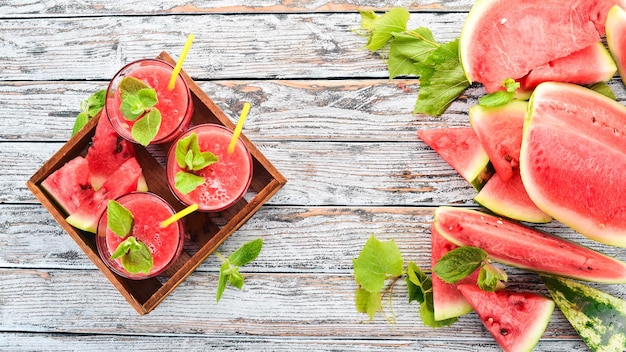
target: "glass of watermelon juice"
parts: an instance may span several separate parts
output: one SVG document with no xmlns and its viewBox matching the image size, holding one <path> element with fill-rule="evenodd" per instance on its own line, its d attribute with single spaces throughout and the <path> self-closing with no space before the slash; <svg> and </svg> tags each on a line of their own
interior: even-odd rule
<svg viewBox="0 0 626 352">
<path fill-rule="evenodd" d="M 226 209 L 231 206 L 243 196 L 251 183 L 253 168 L 253 160 L 247 147 L 241 138 L 237 140 L 234 151 L 229 154 L 227 150 L 233 135 L 233 131 L 221 125 L 208 123 L 198 125 L 191 128 L 178 138 L 171 146 L 167 156 L 166 171 L 169 186 L 174 195 L 183 203 L 188 205 L 197 204 L 199 211 L 208 212 L 216 212 Z M 177 173 L 190 171 L 180 166 L 176 159 L 177 142 L 191 135 L 196 133 L 199 149 L 203 152 L 210 152 L 217 156 L 217 162 L 196 171 L 191 171 L 196 175 L 204 178 L 204 182 L 191 191 L 186 193 L 181 192 L 176 186 Z"/>
<path fill-rule="evenodd" d="M 106 114 L 117 132 L 124 138 L 132 142 L 138 143 L 132 135 L 132 128 L 142 117 L 130 121 L 123 113 L 120 108 L 123 100 L 120 84 L 124 78 L 129 77 L 135 78 L 143 82 L 149 87 L 156 91 L 157 101 L 153 108 L 158 109 L 161 115 L 161 121 L 158 131 L 149 144 L 159 144 L 171 141 L 186 130 L 193 114 L 193 104 L 191 94 L 185 79 L 179 74 L 176 79 L 173 90 L 169 90 L 168 86 L 174 67 L 165 61 L 154 59 L 140 59 L 127 64 L 113 77 L 108 86 L 106 96 Z"/>
<path fill-rule="evenodd" d="M 163 199 L 158 195 L 148 192 L 133 192 L 117 198 L 116 201 L 130 212 L 133 216 L 133 222 L 131 232 L 125 237 L 120 237 L 108 228 L 108 216 L 106 210 L 101 217 L 98 224 L 96 240 L 97 248 L 100 256 L 110 269 L 119 275 L 128 278 L 138 280 L 157 276 L 167 269 L 178 257 L 183 250 L 185 239 L 184 228 L 181 221 L 177 221 L 162 229 L 160 223 L 175 214 L 175 210 Z M 144 243 L 152 254 L 153 266 L 148 273 L 131 273 L 124 266 L 120 258 L 110 259 L 120 244 L 130 236 L 134 236 L 136 240 Z"/>
</svg>

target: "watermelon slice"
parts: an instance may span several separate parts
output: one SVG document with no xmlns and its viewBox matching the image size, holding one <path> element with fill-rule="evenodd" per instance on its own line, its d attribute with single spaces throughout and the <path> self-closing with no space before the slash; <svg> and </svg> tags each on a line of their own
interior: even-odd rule
<svg viewBox="0 0 626 352">
<path fill-rule="evenodd" d="M 439 207 L 435 212 L 435 227 L 438 232 L 449 241 L 459 246 L 474 246 L 484 249 L 492 260 L 524 269 L 583 280 L 610 283 L 626 283 L 626 263 L 620 261 L 586 247 L 564 239 L 544 233 L 498 217 L 474 210 L 452 207 Z"/>
<path fill-rule="evenodd" d="M 499 89 L 506 78 L 518 79 L 526 75 L 533 69 L 586 48 L 600 41 L 605 31 L 605 22 L 609 9 L 614 5 L 619 4 L 623 6 L 625 0 L 584 0 L 573 2 L 558 0 L 518 0 L 512 1 L 490 0 L 478 0 L 468 14 L 462 30 L 459 51 L 462 65 L 469 81 L 483 83 L 488 93 Z"/>
<path fill-rule="evenodd" d="M 91 199 L 74 212 L 69 215 L 66 219 L 68 223 L 77 228 L 89 232 L 96 233 L 98 222 L 107 205 L 108 201 L 137 190 L 139 180 L 142 175 L 142 168 L 134 157 L 129 159 L 117 169 L 114 173 L 109 176 L 100 189 L 96 191 Z"/>
<path fill-rule="evenodd" d="M 84 158 L 79 156 L 71 160 L 48 176 L 41 184 L 42 188 L 51 195 L 61 208 L 68 214 L 75 212 L 86 202 L 93 197 L 94 191 L 91 184 L 88 161 Z"/>
<path fill-rule="evenodd" d="M 533 69 L 528 75 L 519 80 L 520 84 L 520 89 L 528 91 L 532 90 L 541 83 L 552 81 L 573 83 L 583 85 L 591 85 L 596 83 L 609 81 L 613 77 L 617 71 L 616 64 L 602 42 L 599 41 L 591 46 Z"/>
<path fill-rule="evenodd" d="M 487 154 L 478 139 L 472 128 L 467 127 L 465 128 L 444 128 L 425 130 L 421 130 L 417 132 L 419 137 L 436 152 L 453 168 L 466 180 L 471 183 L 473 187 L 479 190 L 493 174 L 493 170 Z"/>
<path fill-rule="evenodd" d="M 571 84 L 550 82 L 540 84 L 535 90 L 530 102 L 529 112 L 525 126 L 520 161 L 521 178 L 530 197 L 539 208 L 556 219 L 592 239 L 607 244 L 626 247 L 626 203 L 621 196 L 626 194 L 626 143 L 626 107 L 607 97 L 584 87 Z"/>
<path fill-rule="evenodd" d="M 134 148 L 132 144 L 120 136 L 115 130 L 103 110 L 87 153 L 85 157 L 89 164 L 89 168 L 91 176 L 91 182 L 95 190 L 98 190 L 110 175 L 129 159 L 136 156 Z"/>
<path fill-rule="evenodd" d="M 469 110 L 469 116 L 470 122 L 479 140 L 486 152 L 498 176 L 505 182 L 513 176 L 513 170 L 517 168 L 519 163 L 519 155 L 522 141 L 524 120 L 528 104 L 524 101 L 517 100 L 513 100 L 506 104 L 494 107 L 488 107 L 480 105 L 473 106 Z"/>
<path fill-rule="evenodd" d="M 456 287 L 460 284 L 476 284 L 479 270 L 477 269 L 475 272 L 459 281 L 455 284 L 450 284 L 443 281 L 433 272 L 431 278 L 432 282 L 433 296 L 434 316 L 435 320 L 443 320 L 463 315 L 472 311 L 472 308 Z M 444 255 L 457 247 L 439 234 L 431 224 L 431 240 L 432 266 L 434 267 L 438 260 Z"/>
<path fill-rule="evenodd" d="M 522 181 L 519 169 L 515 169 L 513 177 L 506 181 L 496 176 L 491 178 L 475 197 L 474 200 L 484 207 L 499 215 L 504 216 L 511 219 L 535 223 L 546 223 L 551 221 L 552 217 L 541 210 L 534 204 L 528 195 Z"/>
<path fill-rule="evenodd" d="M 609 10 L 606 22 L 606 39 L 609 50 L 615 61 L 621 78 L 623 83 L 626 84 L 626 12 L 624 8 L 616 5 Z"/>
<path fill-rule="evenodd" d="M 458 289 L 478 314 L 482 323 L 505 352 L 532 351 L 545 331 L 555 307 L 554 301 L 542 295 L 528 292 L 515 292 L 507 290 L 492 292 L 483 291 L 474 285 L 459 285 Z"/>
</svg>

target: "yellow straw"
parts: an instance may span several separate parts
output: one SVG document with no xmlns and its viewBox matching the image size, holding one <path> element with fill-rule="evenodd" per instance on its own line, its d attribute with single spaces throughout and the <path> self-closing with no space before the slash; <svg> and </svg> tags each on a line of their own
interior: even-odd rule
<svg viewBox="0 0 626 352">
<path fill-rule="evenodd" d="M 194 34 L 189 34 L 180 56 L 177 62 L 173 71 L 168 86 L 168 90 L 172 90 L 175 85 L 176 79 L 182 67 L 184 61 L 191 45 L 195 37 Z"/>
<path fill-rule="evenodd" d="M 235 149 L 236 143 L 242 130 L 243 125 L 250 109 L 250 104 L 247 102 L 245 102 L 242 111 L 235 129 L 227 151 L 228 155 L 229 154 L 233 153 Z"/>
<path fill-rule="evenodd" d="M 198 209 L 198 205 L 196 204 L 192 204 L 179 212 L 173 215 L 169 218 L 161 222 L 160 225 L 161 228 L 164 228 L 179 220 L 185 216 L 190 214 Z"/>
</svg>

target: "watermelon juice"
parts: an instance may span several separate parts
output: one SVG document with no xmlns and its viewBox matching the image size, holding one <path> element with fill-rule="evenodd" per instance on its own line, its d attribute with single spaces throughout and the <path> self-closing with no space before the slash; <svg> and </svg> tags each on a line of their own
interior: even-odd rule
<svg viewBox="0 0 626 352">
<path fill-rule="evenodd" d="M 122 97 L 120 84 L 125 77 L 133 77 L 143 82 L 148 86 L 156 91 L 157 102 L 154 108 L 158 109 L 161 115 L 161 122 L 157 133 L 149 144 L 158 144 L 170 141 L 186 130 L 193 113 L 193 103 L 188 86 L 184 78 L 179 73 L 173 89 L 169 91 L 168 86 L 174 67 L 168 63 L 158 59 L 142 59 L 130 63 L 123 67 L 113 78 L 108 87 L 106 95 L 106 112 L 109 119 L 118 133 L 127 140 L 137 143 L 131 132 L 133 127 L 140 118 L 132 121 L 127 119 L 121 112 Z"/>
<path fill-rule="evenodd" d="M 99 221 L 96 241 L 99 253 L 102 259 L 113 271 L 122 276 L 132 279 L 142 279 L 157 276 L 169 267 L 178 257 L 182 251 L 185 239 L 182 221 L 177 221 L 164 228 L 160 228 L 160 223 L 175 214 L 174 209 L 164 200 L 155 194 L 147 192 L 132 192 L 115 200 L 133 214 L 133 222 L 131 232 L 125 237 L 120 237 L 107 227 L 108 216 L 106 211 Z M 144 243 L 152 255 L 153 265 L 148 274 L 142 273 L 134 274 L 125 269 L 120 258 L 110 260 L 111 256 L 122 242 L 132 235 L 136 240 Z"/>
<path fill-rule="evenodd" d="M 173 143 L 168 153 L 166 171 L 170 189 L 181 202 L 188 205 L 198 204 L 198 211 L 215 212 L 223 210 L 231 206 L 245 194 L 251 182 L 253 168 L 251 156 L 244 142 L 238 138 L 234 152 L 229 154 L 227 150 L 234 132 L 218 124 L 202 124 L 192 128 L 179 137 L 178 141 L 194 133 L 196 134 L 200 151 L 204 152 L 209 151 L 217 156 L 218 161 L 204 168 L 193 173 L 204 178 L 204 182 L 193 190 L 185 194 L 176 188 L 175 183 L 177 173 L 186 171 L 176 162 L 176 150 L 177 142 Z"/>
</svg>

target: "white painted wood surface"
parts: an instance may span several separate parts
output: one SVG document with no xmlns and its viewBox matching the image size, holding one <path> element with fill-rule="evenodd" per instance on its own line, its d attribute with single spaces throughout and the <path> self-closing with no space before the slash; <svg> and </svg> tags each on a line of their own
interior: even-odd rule
<svg viewBox="0 0 626 352">
<path fill-rule="evenodd" d="M 387 1 L 384 5 L 372 0 L 316 1 L 242 0 L 145 2 L 40 1 L 0 1 L 0 351 L 122 350 L 167 351 L 171 350 L 382 351 L 496 351 L 500 350 L 472 313 L 451 327 L 440 329 L 425 328 L 418 318 L 417 305 L 406 303 L 406 290 L 401 282 L 393 302 L 398 322 L 392 327 L 379 315 L 371 323 L 354 309 L 352 260 L 372 232 L 382 239 L 395 239 L 406 258 L 427 269 L 430 259 L 428 226 L 436 205 L 475 206 L 473 189 L 415 135 L 420 128 L 467 125 L 467 110 L 484 91 L 479 87 L 470 88 L 440 119 L 411 115 L 418 87 L 417 79 L 387 80 L 387 70 L 379 57 L 361 49 L 365 40 L 352 32 L 360 23 L 356 9 L 404 6 L 413 11 L 410 26 L 429 26 L 440 41 L 458 37 L 464 17 L 474 1 Z M 236 117 L 244 100 L 254 106 L 243 131 L 290 181 L 251 220 L 225 242 L 220 251 L 227 254 L 248 240 L 261 237 L 266 241 L 259 259 L 242 269 L 246 280 L 243 292 L 228 288 L 219 304 L 214 301 L 219 260 L 211 256 L 153 312 L 139 317 L 25 187 L 26 180 L 67 140 L 81 100 L 102 87 L 122 64 L 137 58 L 154 56 L 164 49 L 176 57 L 190 31 L 197 35 L 184 68 L 228 115 Z M 536 351 L 587 350 L 558 309 Z M 539 227 L 625 260 L 626 251 L 590 242 L 556 222 Z M 508 268 L 512 287 L 545 290 L 535 275 Z M 624 285 L 598 285 L 613 294 L 626 298 Z M 610 84 L 622 102 L 626 97 L 622 84 L 615 78 Z"/>
</svg>

